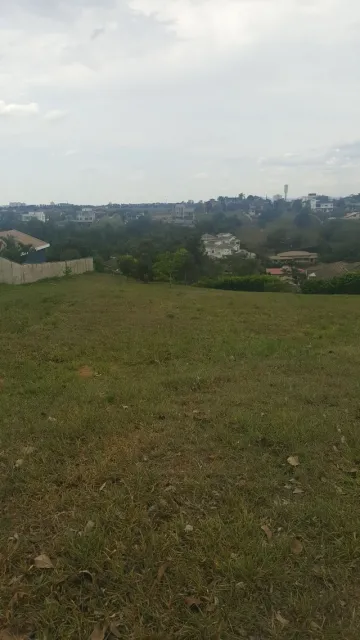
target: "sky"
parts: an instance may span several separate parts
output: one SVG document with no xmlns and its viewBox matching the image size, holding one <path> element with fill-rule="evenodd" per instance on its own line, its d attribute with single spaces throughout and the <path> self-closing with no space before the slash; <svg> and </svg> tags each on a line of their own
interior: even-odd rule
<svg viewBox="0 0 360 640">
<path fill-rule="evenodd" d="M 90 203 L 200 200 L 221 195 L 254 194 L 274 196 L 288 183 L 290 198 L 314 192 L 336 196 L 360 192 L 360 73 L 357 66 L 360 58 L 360 3 L 356 0 L 0 0 L 0 202 L 21 201 L 32 203 L 63 202 Z"/>
</svg>

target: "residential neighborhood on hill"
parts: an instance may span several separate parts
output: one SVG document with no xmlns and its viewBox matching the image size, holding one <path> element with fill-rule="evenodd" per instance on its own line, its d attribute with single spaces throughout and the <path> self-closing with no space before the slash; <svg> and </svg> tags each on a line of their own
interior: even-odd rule
<svg viewBox="0 0 360 640">
<path fill-rule="evenodd" d="M 69 203 L 30 205 L 20 202 L 12 202 L 0 209 L 0 229 L 4 237 L 10 236 L 18 249 L 0 246 L 0 256 L 19 254 L 21 261 L 44 262 L 71 260 L 93 257 L 97 269 L 110 269 L 148 279 L 175 279 L 169 261 L 165 269 L 165 255 L 174 256 L 176 279 L 194 282 L 201 277 L 225 273 L 236 276 L 263 274 L 297 282 L 298 277 L 313 278 L 328 271 L 316 268 L 333 263 L 349 265 L 360 261 L 360 194 L 341 198 L 332 198 L 312 192 L 300 199 L 289 198 L 288 184 L 282 193 L 271 198 L 252 195 L 225 196 L 197 202 L 190 200 L 172 204 L 164 202 L 129 204 L 110 203 L 99 206 L 89 204 L 77 205 Z M 41 250 L 37 249 L 34 239 L 39 238 Z"/>
</svg>

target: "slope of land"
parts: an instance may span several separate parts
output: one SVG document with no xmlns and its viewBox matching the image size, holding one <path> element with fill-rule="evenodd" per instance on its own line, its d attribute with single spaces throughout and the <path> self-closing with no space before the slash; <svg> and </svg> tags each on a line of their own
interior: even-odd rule
<svg viewBox="0 0 360 640">
<path fill-rule="evenodd" d="M 114 637 L 129 639 L 336 639 L 356 640 L 360 633 L 360 505 L 359 501 L 360 437 L 360 298 L 234 293 L 158 285 L 129 284 L 117 277 L 92 275 L 16 288 L 0 287 L 0 485 L 2 510 L 0 525 L 0 628 L 30 634 L 37 640 L 87 640 L 95 627 L 102 639 L 102 621 L 113 622 Z M 53 568 L 40 568 L 51 561 Z"/>
</svg>

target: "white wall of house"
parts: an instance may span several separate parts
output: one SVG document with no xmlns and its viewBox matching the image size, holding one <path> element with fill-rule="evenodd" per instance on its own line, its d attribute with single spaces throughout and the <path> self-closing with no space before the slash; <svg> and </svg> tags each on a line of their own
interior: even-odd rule
<svg viewBox="0 0 360 640">
<path fill-rule="evenodd" d="M 23 222 L 28 222 L 35 219 L 42 222 L 46 222 L 46 217 L 44 212 L 42 211 L 33 211 L 35 212 L 31 212 L 24 214 L 22 214 L 21 218 Z"/>
<path fill-rule="evenodd" d="M 95 213 L 93 210 L 89 209 L 84 209 L 80 212 L 78 212 L 76 218 L 78 222 L 94 222 L 95 220 Z"/>
<path fill-rule="evenodd" d="M 310 201 L 310 206 L 311 210 L 315 212 L 332 213 L 334 209 L 334 203 L 332 202 L 324 202 L 326 203 L 321 202 L 316 198 L 312 198 Z"/>
</svg>

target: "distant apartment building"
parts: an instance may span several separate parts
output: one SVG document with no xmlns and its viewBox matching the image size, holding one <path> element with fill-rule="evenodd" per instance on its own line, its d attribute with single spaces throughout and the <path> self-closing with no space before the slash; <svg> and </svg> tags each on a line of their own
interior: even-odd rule
<svg viewBox="0 0 360 640">
<path fill-rule="evenodd" d="M 171 221 L 175 224 L 185 226 L 193 226 L 195 222 L 195 207 L 188 204 L 181 203 L 175 205 L 172 214 L 172 219 Z"/>
<path fill-rule="evenodd" d="M 327 198 L 323 196 L 319 196 L 315 193 L 309 193 L 308 195 L 302 198 L 302 203 L 304 207 L 309 205 L 311 210 L 314 214 L 321 213 L 331 215 L 334 211 L 334 203 L 331 199 L 327 199 Z"/>
<path fill-rule="evenodd" d="M 83 207 L 81 211 L 76 214 L 76 221 L 82 223 L 92 223 L 94 222 L 96 218 L 95 211 L 90 207 Z"/>
<path fill-rule="evenodd" d="M 317 197 L 317 194 L 315 193 L 310 193 L 306 196 L 302 197 L 302 202 L 304 207 L 310 200 L 311 200 Z"/>
<path fill-rule="evenodd" d="M 331 201 L 323 202 L 318 199 L 318 198 L 314 198 L 310 200 L 310 207 L 312 212 L 317 213 L 325 213 L 330 215 L 333 213 L 334 209 L 334 203 Z"/>
<path fill-rule="evenodd" d="M 37 220 L 44 223 L 46 222 L 46 217 L 44 212 L 42 211 L 34 211 L 23 214 L 22 213 L 21 218 L 22 222 L 29 222 L 33 220 Z"/>
<path fill-rule="evenodd" d="M 12 208 L 17 208 L 26 206 L 26 203 L 22 202 L 9 202 L 9 207 Z"/>
</svg>

